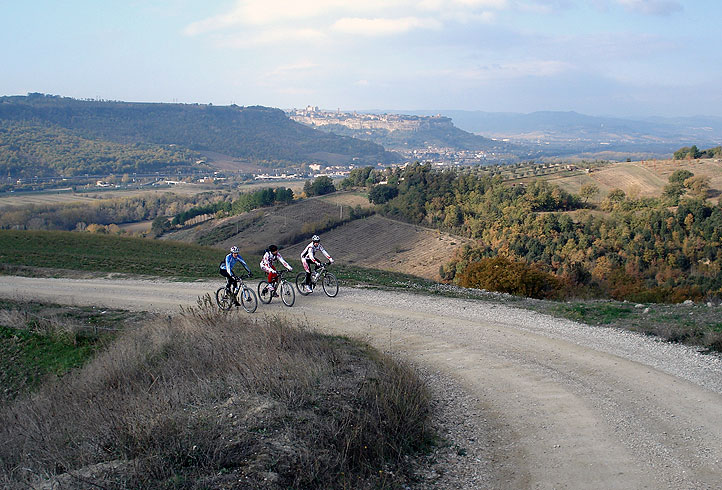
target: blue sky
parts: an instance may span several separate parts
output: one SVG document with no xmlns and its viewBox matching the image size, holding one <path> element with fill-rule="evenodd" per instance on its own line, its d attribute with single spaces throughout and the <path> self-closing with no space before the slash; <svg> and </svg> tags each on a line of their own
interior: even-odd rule
<svg viewBox="0 0 722 490">
<path fill-rule="evenodd" d="M 211 2 L 198 0 L 126 1 L 0 1 L 0 38 L 3 48 L 0 95 L 22 95 L 33 91 L 73 97 L 136 101 L 260 105 L 289 108 L 313 105 L 328 109 L 437 110 L 450 109 L 524 113 L 542 110 L 571 110 L 588 114 L 626 116 L 722 115 L 722 35 L 719 30 L 722 2 L 711 0 L 227 0 Z"/>
</svg>

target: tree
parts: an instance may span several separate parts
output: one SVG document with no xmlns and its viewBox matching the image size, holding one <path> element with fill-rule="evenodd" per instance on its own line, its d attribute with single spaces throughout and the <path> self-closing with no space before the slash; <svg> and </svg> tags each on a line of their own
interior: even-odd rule
<svg viewBox="0 0 722 490">
<path fill-rule="evenodd" d="M 684 147 L 674 152 L 674 160 L 693 159 L 701 158 L 702 154 L 696 145 L 689 147 Z"/>
<path fill-rule="evenodd" d="M 696 198 L 705 199 L 707 196 L 708 191 L 710 187 L 710 180 L 708 177 L 700 176 L 690 177 L 684 181 L 684 186 L 689 189 L 690 195 Z"/>
<path fill-rule="evenodd" d="M 695 175 L 691 172 L 684 169 L 680 169 L 672 173 L 668 179 L 668 183 L 675 183 L 682 184 L 688 179 Z"/>
<path fill-rule="evenodd" d="M 387 202 L 392 199 L 398 195 L 398 187 L 386 184 L 380 184 L 373 187 L 369 193 L 369 201 L 374 204 L 382 204 Z"/>
<path fill-rule="evenodd" d="M 167 217 L 163 216 L 158 216 L 152 221 L 151 228 L 151 233 L 156 236 L 159 236 L 166 231 L 171 230 L 171 224 Z"/>
<path fill-rule="evenodd" d="M 593 197 L 599 193 L 599 187 L 595 184 L 589 183 L 581 186 L 580 192 L 580 197 L 584 199 L 584 204 L 586 205 L 589 199 Z"/>
<path fill-rule="evenodd" d="M 319 176 L 313 181 L 306 181 L 304 187 L 304 191 L 307 196 L 312 196 L 323 195 L 331 193 L 336 191 L 336 189 L 331 178 L 327 176 Z"/>
</svg>

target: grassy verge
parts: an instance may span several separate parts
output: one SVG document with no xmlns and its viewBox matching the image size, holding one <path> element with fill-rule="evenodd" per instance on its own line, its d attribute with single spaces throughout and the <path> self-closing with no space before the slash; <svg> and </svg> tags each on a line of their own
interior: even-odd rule
<svg viewBox="0 0 722 490">
<path fill-rule="evenodd" d="M 437 283 L 418 277 L 397 273 L 344 266 L 334 267 L 334 272 L 345 285 L 371 285 L 388 289 L 402 290 L 424 294 L 488 301 L 501 302 L 590 325 L 620 328 L 658 337 L 667 341 L 689 345 L 715 352 L 722 352 L 722 306 L 702 304 L 637 304 L 608 300 L 580 300 L 563 302 L 529 299 L 500 293 L 466 289 Z"/>
<path fill-rule="evenodd" d="M 175 318 L 154 321 L 123 332 L 110 346 L 79 370 L 37 390 L 32 398 L 19 399 L 0 413 L 0 487 L 32 487 L 43 483 L 64 488 L 86 488 L 89 481 L 97 488 L 401 488 L 414 482 L 406 457 L 422 450 L 429 441 L 429 394 L 413 370 L 361 344 L 341 338 L 326 336 L 272 318 L 256 319 L 247 315 L 220 313 L 209 298 Z"/>
<path fill-rule="evenodd" d="M 582 302 L 560 303 L 543 302 L 535 308 L 543 312 L 593 325 L 607 326 L 625 329 L 659 337 L 667 341 L 700 347 L 715 352 L 722 352 L 722 307 L 713 305 L 697 304 L 634 304 L 611 301 L 586 301 Z"/>
<path fill-rule="evenodd" d="M 139 318 L 139 314 L 119 311 L 72 307 L 56 305 L 0 300 L 0 390 L 0 407 L 18 396 L 34 390 L 45 380 L 62 376 L 74 369 L 83 366 L 111 339 L 113 334 L 125 321 Z"/>
</svg>

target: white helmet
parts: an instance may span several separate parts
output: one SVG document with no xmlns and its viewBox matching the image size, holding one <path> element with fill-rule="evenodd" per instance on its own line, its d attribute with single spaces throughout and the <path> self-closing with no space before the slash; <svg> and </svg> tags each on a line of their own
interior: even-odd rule
<svg viewBox="0 0 722 490">
<path fill-rule="evenodd" d="M 320 237 L 317 235 L 313 235 L 312 237 L 312 241 L 315 242 L 320 242 Z"/>
<path fill-rule="evenodd" d="M 231 253 L 239 253 L 239 250 L 237 246 L 232 246 L 230 250 Z"/>
</svg>

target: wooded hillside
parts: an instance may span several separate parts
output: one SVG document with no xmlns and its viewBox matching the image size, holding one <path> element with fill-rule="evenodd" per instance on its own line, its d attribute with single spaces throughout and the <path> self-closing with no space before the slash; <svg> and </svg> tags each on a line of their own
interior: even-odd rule
<svg viewBox="0 0 722 490">
<path fill-rule="evenodd" d="M 0 97 L 0 172 L 12 175 L 22 172 L 24 168 L 49 166 L 61 174 L 93 173 L 94 169 L 116 172 L 129 171 L 133 165 L 140 171 L 157 171 L 159 166 L 173 167 L 180 164 L 189 165 L 195 161 L 193 152 L 211 151 L 269 166 L 280 167 L 307 162 L 319 162 L 335 164 L 362 163 L 370 164 L 394 162 L 398 156 L 373 143 L 316 131 L 290 120 L 281 110 L 257 106 L 253 107 L 89 101 L 37 94 L 24 97 Z M 87 162 L 84 153 L 92 154 Z"/>
<path fill-rule="evenodd" d="M 477 240 L 475 246 L 465 246 L 452 261 L 442 267 L 442 278 L 465 286 L 485 287 L 493 274 L 501 278 L 527 276 L 540 283 L 533 288 L 537 295 L 579 295 L 602 296 L 639 301 L 679 301 L 722 296 L 722 204 L 706 201 L 707 187 L 697 184 L 700 179 L 686 174 L 673 174 L 664 194 L 658 198 L 638 198 L 627 196 L 621 189 L 610 192 L 597 209 L 571 211 L 586 206 L 580 198 L 544 181 L 537 181 L 525 186 L 511 186 L 497 177 L 481 176 L 473 172 L 439 171 L 427 165 L 415 165 L 387 172 L 355 170 L 346 183 L 360 182 L 393 187 L 397 193 L 373 193 L 381 196 L 376 209 L 384 215 L 438 228 Z M 527 288 L 529 284 L 505 284 L 506 288 Z M 508 261 L 487 262 L 498 256 L 507 257 Z M 522 295 L 529 292 L 508 290 Z"/>
</svg>

